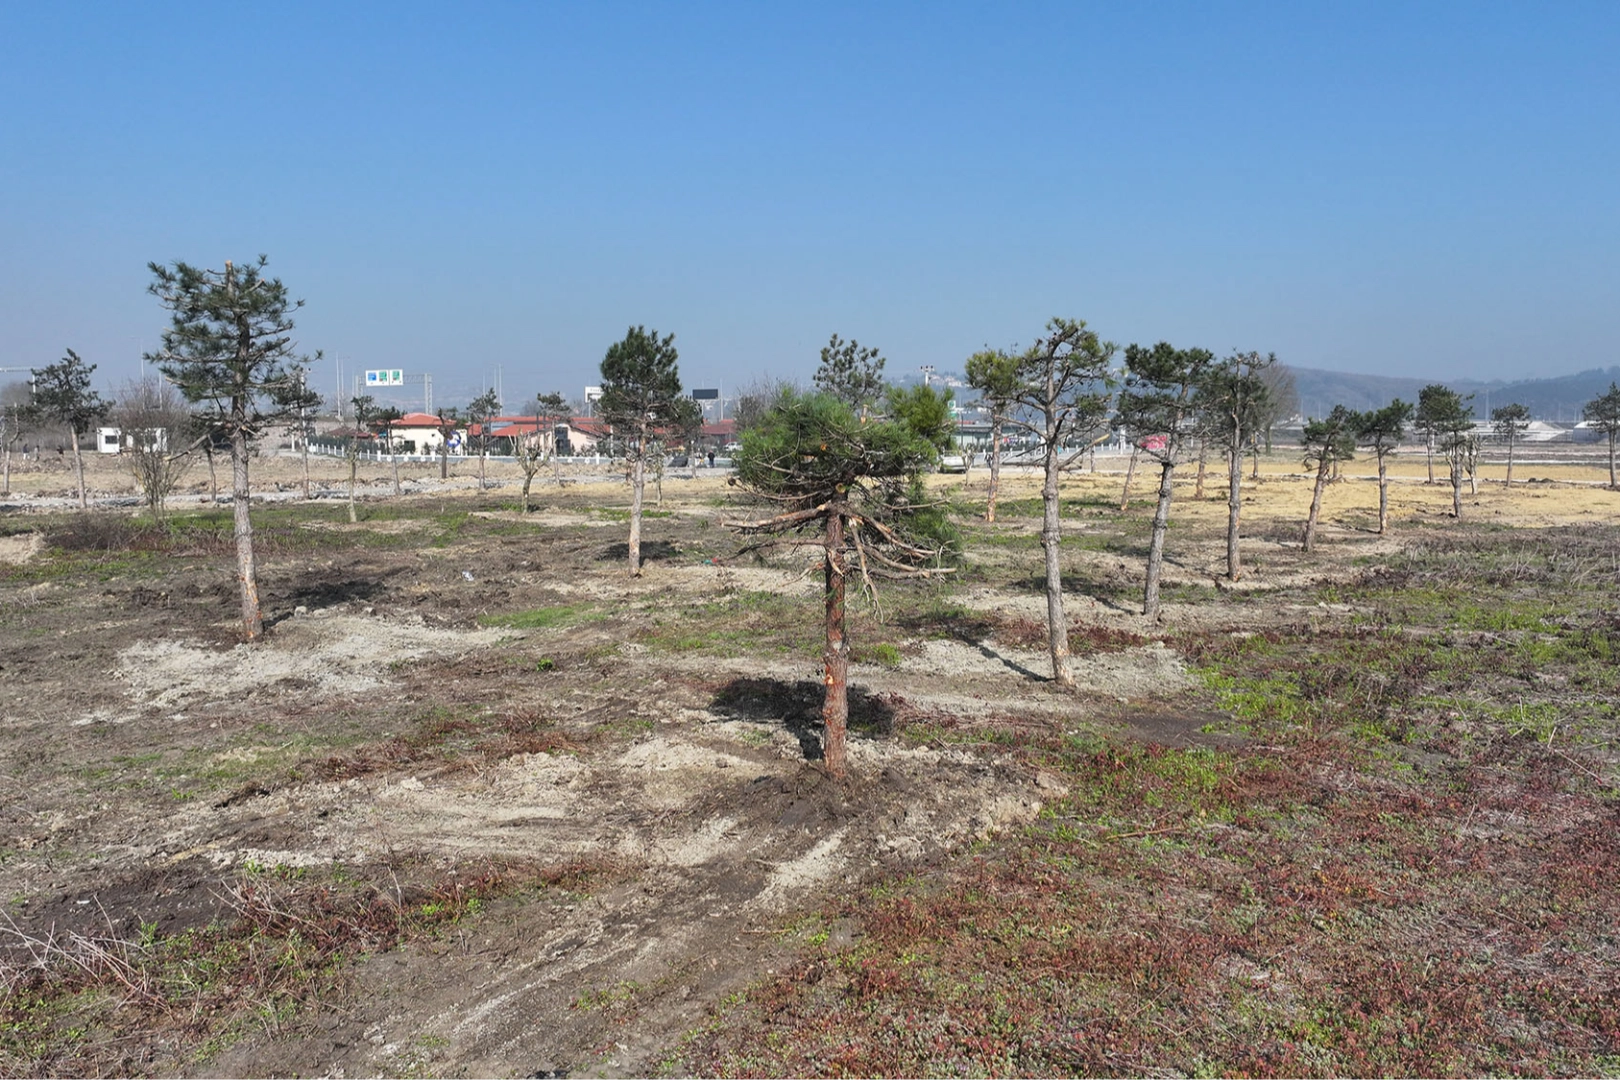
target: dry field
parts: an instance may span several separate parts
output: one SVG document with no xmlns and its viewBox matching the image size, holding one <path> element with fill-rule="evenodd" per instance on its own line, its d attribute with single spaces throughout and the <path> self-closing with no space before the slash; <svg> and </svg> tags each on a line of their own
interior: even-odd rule
<svg viewBox="0 0 1620 1080">
<path fill-rule="evenodd" d="M 625 486 L 600 473 L 537 480 L 537 512 L 522 514 L 512 467 L 491 465 L 488 491 L 465 462 L 446 485 L 431 466 L 364 469 L 359 524 L 347 523 L 342 462 L 316 462 L 317 500 L 303 501 L 297 461 L 263 461 L 256 481 L 283 497 L 255 508 L 269 638 L 253 648 L 236 642 L 229 509 L 198 504 L 199 476 L 166 530 L 139 518 L 114 462 L 92 461 L 98 510 L 72 513 L 68 467 L 53 461 L 18 468 L 0 525 L 0 1075 L 1278 1075 L 1620 1074 L 1620 713 L 1620 500 L 1596 465 L 1520 465 L 1510 490 L 1491 472 L 1455 523 L 1447 486 L 1421 484 L 1421 460 L 1398 464 L 1389 537 L 1374 534 L 1377 492 L 1358 461 L 1328 490 L 1316 553 L 1297 550 L 1310 485 L 1280 454 L 1245 491 L 1246 579 L 1223 582 L 1224 489 L 1177 486 L 1161 619 L 1137 615 L 1153 479 L 1142 475 L 1125 512 L 1117 472 L 1065 481 L 1065 573 L 1079 692 L 1059 693 L 1045 680 L 1036 481 L 1010 477 L 997 524 L 978 521 L 985 473 L 935 479 L 964 533 L 960 568 L 944 582 L 891 589 L 854 617 L 852 777 L 836 784 L 817 768 L 819 577 L 806 561 L 744 559 L 724 521 L 750 512 L 719 476 L 670 475 L 647 523 L 647 575 L 623 574 Z"/>
</svg>

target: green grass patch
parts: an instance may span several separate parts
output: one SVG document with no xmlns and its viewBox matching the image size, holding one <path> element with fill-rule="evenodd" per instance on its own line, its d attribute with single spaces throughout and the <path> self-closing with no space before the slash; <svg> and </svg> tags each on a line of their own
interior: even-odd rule
<svg viewBox="0 0 1620 1080">
<path fill-rule="evenodd" d="M 481 615 L 477 621 L 483 626 L 518 629 L 551 629 L 571 626 L 605 617 L 591 604 L 574 604 L 551 606 L 515 612 Z"/>
</svg>

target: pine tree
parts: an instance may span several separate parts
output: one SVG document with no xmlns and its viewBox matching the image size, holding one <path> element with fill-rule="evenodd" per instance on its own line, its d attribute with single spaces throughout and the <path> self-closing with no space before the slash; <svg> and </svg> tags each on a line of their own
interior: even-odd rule
<svg viewBox="0 0 1620 1080">
<path fill-rule="evenodd" d="M 762 520 L 728 523 L 740 532 L 774 537 L 803 530 L 819 533 L 824 559 L 824 762 L 834 777 L 844 775 L 849 653 L 845 613 L 848 580 L 855 576 L 870 597 L 874 579 L 911 577 L 943 572 L 936 562 L 946 546 L 927 534 L 931 508 L 920 504 L 919 472 L 938 460 L 937 446 L 909 424 L 899 420 L 863 420 L 848 403 L 825 393 L 808 394 L 786 391 L 744 436 L 735 460 L 738 483 L 771 503 L 778 512 Z"/>
<path fill-rule="evenodd" d="M 602 392 L 598 410 L 620 442 L 629 461 L 632 491 L 628 552 L 629 573 L 633 576 L 641 576 L 641 525 L 648 461 L 661 450 L 658 436 L 675 421 L 681 390 L 673 333 L 662 338 L 638 325 L 630 328 L 623 340 L 610 346 L 601 364 Z"/>
<path fill-rule="evenodd" d="M 305 385 L 304 372 L 309 358 L 297 354 L 291 335 L 294 325 L 291 315 L 304 301 L 291 299 L 281 280 L 264 276 L 267 258 L 263 256 L 242 268 L 228 261 L 221 272 L 177 262 L 171 267 L 149 263 L 154 279 L 148 290 L 171 314 L 171 324 L 163 333 L 159 350 L 146 355 L 195 407 L 207 428 L 206 437 L 219 436 L 229 441 L 232 462 L 234 527 L 245 638 L 252 641 L 263 637 L 263 621 L 258 591 L 250 512 L 249 443 L 269 424 L 297 417 L 299 408 L 319 399 Z"/>
<path fill-rule="evenodd" d="M 1309 553 L 1313 549 L 1322 496 L 1326 483 L 1336 464 L 1353 459 L 1358 425 L 1358 415 L 1342 405 L 1336 405 L 1325 419 L 1310 419 L 1303 429 L 1301 441 L 1304 448 L 1303 463 L 1307 468 L 1315 467 L 1316 474 L 1311 504 L 1304 530 L 1302 550 Z"/>
<path fill-rule="evenodd" d="M 1384 536 L 1388 527 L 1388 492 L 1387 459 L 1397 448 L 1405 433 L 1405 425 L 1412 420 L 1414 406 L 1397 398 L 1384 408 L 1357 414 L 1355 423 L 1357 441 L 1371 445 L 1377 460 L 1379 483 L 1379 534 Z"/>
<path fill-rule="evenodd" d="M 1172 474 L 1197 436 L 1196 392 L 1216 358 L 1205 349 L 1176 349 L 1164 341 L 1150 348 L 1130 344 L 1125 351 L 1127 377 L 1119 397 L 1118 421 L 1139 448 L 1161 466 L 1161 478 L 1147 561 L 1143 611 L 1148 618 L 1158 615 L 1165 538 L 1172 497 Z"/>
<path fill-rule="evenodd" d="M 89 509 L 80 441 L 83 434 L 109 414 L 112 405 L 91 388 L 91 374 L 97 366 L 85 363 L 71 348 L 60 362 L 30 371 L 34 380 L 34 395 L 30 414 L 40 422 L 61 424 L 67 430 L 75 464 L 80 509 Z"/>
</svg>

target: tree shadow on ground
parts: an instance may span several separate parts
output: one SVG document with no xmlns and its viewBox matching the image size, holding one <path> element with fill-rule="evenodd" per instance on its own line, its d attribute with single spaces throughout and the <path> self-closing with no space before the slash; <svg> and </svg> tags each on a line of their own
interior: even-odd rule
<svg viewBox="0 0 1620 1080">
<path fill-rule="evenodd" d="M 1116 580 L 1100 581 L 1082 571 L 1066 570 L 1063 575 L 1063 591 L 1066 596 L 1072 595 L 1093 600 L 1105 607 L 1124 613 L 1134 613 L 1134 608 L 1130 606 L 1130 599 L 1138 589 L 1135 583 L 1122 577 Z M 1045 571 L 1009 582 L 1009 587 L 1016 590 L 1044 594 L 1046 587 Z"/>
<path fill-rule="evenodd" d="M 725 684 L 716 693 L 710 704 L 710 710 L 727 719 L 764 723 L 779 723 L 796 737 L 807 760 L 819 760 L 823 757 L 821 712 L 826 690 L 821 683 L 811 680 L 790 681 L 768 678 L 739 678 Z M 858 686 L 848 688 L 849 728 L 853 732 L 875 735 L 892 734 L 896 712 L 891 705 Z"/>
<path fill-rule="evenodd" d="M 667 560 L 681 554 L 681 549 L 672 542 L 661 540 L 643 540 L 640 547 L 642 562 Z M 629 550 L 627 542 L 619 542 L 608 546 L 596 557 L 598 562 L 622 562 L 628 560 Z"/>
</svg>

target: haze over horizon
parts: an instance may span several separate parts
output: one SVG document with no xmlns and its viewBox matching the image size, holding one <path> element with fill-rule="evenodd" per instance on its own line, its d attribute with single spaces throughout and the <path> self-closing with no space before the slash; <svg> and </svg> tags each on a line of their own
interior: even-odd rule
<svg viewBox="0 0 1620 1080">
<path fill-rule="evenodd" d="M 271 271 L 304 299 L 298 342 L 328 355 L 316 385 L 336 389 L 335 366 L 430 372 L 441 401 L 470 396 L 501 372 L 509 403 L 547 389 L 577 395 L 630 323 L 676 333 L 685 384 L 731 388 L 766 370 L 806 380 L 831 332 L 881 348 L 895 377 L 927 365 L 956 370 L 975 348 L 1028 343 L 1051 315 L 1081 316 L 1108 339 L 1268 351 L 1297 367 L 1448 380 L 1550 377 L 1620 363 L 1620 220 L 1614 197 L 1620 8 L 1613 5 L 971 5 L 288 5 L 163 9 L 83 3 L 0 7 L 0 247 L 0 367 L 43 367 L 73 347 L 109 385 L 135 376 L 166 320 L 146 290 L 148 261 L 208 264 L 269 254 Z"/>
</svg>

